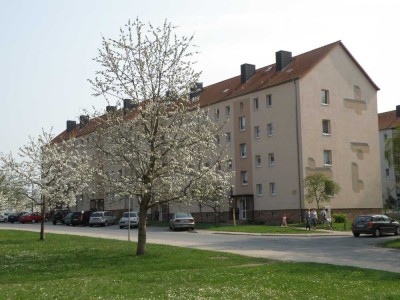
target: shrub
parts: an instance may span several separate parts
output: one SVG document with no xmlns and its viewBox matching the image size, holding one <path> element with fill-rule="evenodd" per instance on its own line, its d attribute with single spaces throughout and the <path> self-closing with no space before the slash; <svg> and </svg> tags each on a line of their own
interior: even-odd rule
<svg viewBox="0 0 400 300">
<path fill-rule="evenodd" d="M 333 218 L 335 223 L 345 223 L 347 220 L 347 218 L 345 214 L 337 213 L 339 214 L 333 214 Z"/>
</svg>

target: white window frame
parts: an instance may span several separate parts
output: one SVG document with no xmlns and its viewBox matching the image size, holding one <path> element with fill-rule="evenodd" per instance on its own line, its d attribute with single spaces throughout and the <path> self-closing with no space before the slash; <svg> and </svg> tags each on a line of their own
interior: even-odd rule
<svg viewBox="0 0 400 300">
<path fill-rule="evenodd" d="M 321 104 L 324 105 L 329 105 L 330 103 L 329 90 L 323 89 L 321 89 L 321 95 L 320 93 L 321 99 Z"/>
<path fill-rule="evenodd" d="M 227 132 L 226 135 L 226 143 L 229 144 L 231 143 L 231 132 Z"/>
<path fill-rule="evenodd" d="M 248 172 L 246 171 L 241 171 L 241 181 L 242 185 L 248 185 Z"/>
<path fill-rule="evenodd" d="M 257 97 L 253 99 L 253 106 L 255 111 L 258 110 L 259 110 L 259 101 L 258 97 Z"/>
<path fill-rule="evenodd" d="M 228 159 L 227 164 L 227 168 L 228 170 L 232 170 L 233 168 L 233 166 L 232 159 Z"/>
<path fill-rule="evenodd" d="M 275 160 L 274 153 L 269 153 L 268 156 L 269 166 L 275 166 Z"/>
<path fill-rule="evenodd" d="M 230 106 L 226 106 L 225 109 L 225 117 L 228 118 L 230 117 Z"/>
<path fill-rule="evenodd" d="M 255 166 L 258 168 L 260 168 L 262 164 L 262 162 L 261 155 L 255 155 Z"/>
<path fill-rule="evenodd" d="M 323 135 L 331 135 L 331 124 L 330 120 L 326 119 L 323 119 L 322 122 L 322 131 Z M 325 129 L 327 129 L 327 132 L 325 132 Z"/>
<path fill-rule="evenodd" d="M 330 150 L 324 150 L 323 153 L 323 164 L 326 166 L 332 166 L 332 151 Z"/>
<path fill-rule="evenodd" d="M 241 158 L 246 158 L 247 156 L 247 147 L 246 143 L 242 143 L 241 145 L 240 143 L 240 152 Z"/>
<path fill-rule="evenodd" d="M 263 194 L 263 189 L 262 184 L 256 184 L 256 192 L 257 196 L 262 196 Z"/>
<path fill-rule="evenodd" d="M 270 195 L 272 196 L 276 196 L 276 186 L 275 182 L 271 182 L 270 185 Z"/>
<path fill-rule="evenodd" d="M 274 127 L 273 123 L 268 123 L 267 126 L 267 130 L 268 136 L 273 136 L 274 134 Z"/>
<path fill-rule="evenodd" d="M 256 139 L 259 139 L 261 136 L 260 130 L 260 126 L 255 126 L 254 129 L 254 134 Z"/>
<path fill-rule="evenodd" d="M 219 108 L 215 109 L 215 120 L 218 121 L 220 116 Z"/>
<path fill-rule="evenodd" d="M 240 118 L 239 116 L 239 129 L 240 131 L 244 131 L 246 128 L 246 118 L 245 116 L 241 116 Z"/>
<path fill-rule="evenodd" d="M 267 95 L 266 96 L 266 106 L 267 108 L 272 106 L 272 96 L 273 95 L 269 94 Z"/>
</svg>

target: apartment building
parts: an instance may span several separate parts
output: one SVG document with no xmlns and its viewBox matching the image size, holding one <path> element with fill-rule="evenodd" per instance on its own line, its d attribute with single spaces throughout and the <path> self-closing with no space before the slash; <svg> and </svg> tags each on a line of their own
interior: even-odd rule
<svg viewBox="0 0 400 300">
<path fill-rule="evenodd" d="M 381 113 L 378 115 L 379 125 L 379 135 L 381 159 L 381 169 L 382 191 L 382 196 L 384 200 L 390 196 L 396 200 L 400 197 L 400 188 L 399 184 L 400 180 L 399 174 L 396 174 L 394 166 L 388 162 L 385 157 L 385 145 L 387 140 L 393 137 L 393 133 L 400 124 L 400 105 L 398 105 L 395 110 Z M 395 201 L 400 205 L 399 201 Z"/>
<path fill-rule="evenodd" d="M 226 220 L 233 220 L 232 208 L 237 220 L 242 222 L 257 221 L 273 224 L 280 221 L 283 213 L 287 213 L 289 221 L 299 221 L 305 209 L 316 205 L 304 201 L 304 177 L 320 171 L 341 185 L 341 192 L 333 197 L 328 205 L 336 212 L 345 212 L 350 215 L 362 212 L 376 212 L 382 210 L 379 139 L 378 133 L 377 94 L 379 89 L 340 40 L 333 43 L 296 56 L 287 51 L 276 51 L 276 62 L 261 68 L 247 63 L 240 66 L 240 75 L 202 88 L 199 98 L 200 105 L 214 120 L 225 124 L 216 140 L 223 147 L 226 143 L 231 162 L 225 167 L 235 171 L 232 192 L 221 217 Z M 82 199 L 77 202 L 77 209 L 88 209 L 100 201 L 102 208 L 111 210 L 126 209 L 126 203 L 116 207 L 100 195 L 89 199 Z M 214 220 L 211 211 L 194 205 L 191 209 L 198 220 L 209 221 Z M 150 213 L 160 220 L 176 209 L 171 206 L 158 209 Z M 82 130 L 76 136 L 84 135 L 85 126 L 80 129 L 73 124 L 71 131 Z M 58 137 L 66 138 L 68 129 Z"/>
<path fill-rule="evenodd" d="M 236 173 L 233 192 L 233 206 L 237 208 L 239 220 L 256 220 L 268 222 L 278 222 L 284 212 L 293 220 L 299 220 L 303 210 L 316 205 L 305 202 L 303 181 L 307 175 L 317 172 L 322 172 L 340 184 L 342 191 L 330 200 L 329 204 L 334 210 L 346 212 L 351 215 L 364 211 L 380 211 L 382 206 L 378 131 L 377 106 L 377 93 L 379 89 L 343 44 L 339 41 L 296 56 L 286 51 L 276 51 L 276 63 L 257 69 L 254 65 L 242 64 L 240 75 L 204 88 L 200 98 L 201 106 L 220 118 L 229 118 L 225 130 L 229 137 L 229 149 L 232 160 L 232 167 Z"/>
</svg>

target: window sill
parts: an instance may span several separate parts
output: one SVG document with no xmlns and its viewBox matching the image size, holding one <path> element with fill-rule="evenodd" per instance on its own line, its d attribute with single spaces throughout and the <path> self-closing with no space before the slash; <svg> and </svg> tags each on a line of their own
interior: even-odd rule
<svg viewBox="0 0 400 300">
<path fill-rule="evenodd" d="M 324 166 L 328 167 L 332 167 L 332 164 L 324 164 Z"/>
<path fill-rule="evenodd" d="M 324 133 L 321 135 L 326 136 L 331 136 L 331 133 Z"/>
<path fill-rule="evenodd" d="M 321 103 L 321 106 L 329 106 L 329 103 Z"/>
</svg>

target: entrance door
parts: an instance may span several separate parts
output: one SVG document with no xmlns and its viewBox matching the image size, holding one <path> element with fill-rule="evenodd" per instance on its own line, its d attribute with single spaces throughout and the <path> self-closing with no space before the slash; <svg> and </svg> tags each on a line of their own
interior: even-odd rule
<svg viewBox="0 0 400 300">
<path fill-rule="evenodd" d="M 247 218 L 247 207 L 246 198 L 242 198 L 241 200 L 240 198 L 240 219 L 242 220 L 246 220 Z"/>
</svg>

